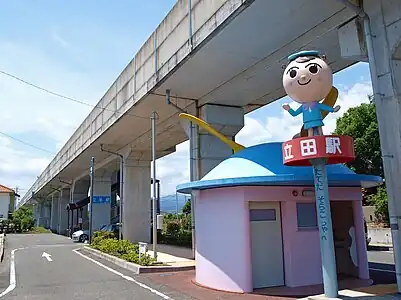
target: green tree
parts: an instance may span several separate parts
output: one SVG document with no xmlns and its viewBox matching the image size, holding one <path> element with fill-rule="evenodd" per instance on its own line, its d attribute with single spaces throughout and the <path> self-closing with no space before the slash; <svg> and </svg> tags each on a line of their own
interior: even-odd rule
<svg viewBox="0 0 401 300">
<path fill-rule="evenodd" d="M 182 212 L 185 214 L 190 214 L 191 212 L 191 202 L 189 199 L 184 205 L 182 209 Z"/>
<path fill-rule="evenodd" d="M 33 210 L 31 207 L 25 206 L 23 206 L 20 208 L 12 214 L 12 219 L 15 224 L 21 228 L 19 229 L 23 232 L 31 230 L 34 226 L 35 222 Z"/>
<path fill-rule="evenodd" d="M 383 165 L 381 155 L 378 125 L 376 114 L 376 108 L 371 95 L 369 103 L 365 103 L 350 109 L 341 117 L 337 121 L 335 134 L 353 136 L 356 156 L 355 160 L 346 165 L 357 173 L 363 174 L 376 175 L 384 177 Z M 388 199 L 385 186 L 377 188 L 362 189 L 363 198 L 367 204 L 375 206 L 375 213 L 377 220 L 381 223 L 388 224 L 389 220 L 388 207 Z"/>
<path fill-rule="evenodd" d="M 347 164 L 351 169 L 360 174 L 365 174 L 376 175 L 384 177 L 380 145 L 378 125 L 376 114 L 376 109 L 371 96 L 370 99 L 370 103 L 365 103 L 353 108 L 351 108 L 341 117 L 337 119 L 335 134 L 353 136 L 356 156 L 355 160 Z"/>
<path fill-rule="evenodd" d="M 380 223 L 389 224 L 388 200 L 388 198 L 387 193 L 384 187 L 379 187 L 376 192 L 377 193 L 368 196 L 368 203 L 375 206 L 375 215 L 377 219 Z"/>
</svg>

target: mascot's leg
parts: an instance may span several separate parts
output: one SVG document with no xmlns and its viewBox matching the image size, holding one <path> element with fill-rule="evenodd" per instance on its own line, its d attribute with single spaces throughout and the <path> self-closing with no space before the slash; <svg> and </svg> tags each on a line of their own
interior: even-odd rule
<svg viewBox="0 0 401 300">
<path fill-rule="evenodd" d="M 320 126 L 316 127 L 310 128 L 308 130 L 308 135 L 309 137 L 314 136 L 319 136 L 323 135 L 322 127 Z"/>
</svg>

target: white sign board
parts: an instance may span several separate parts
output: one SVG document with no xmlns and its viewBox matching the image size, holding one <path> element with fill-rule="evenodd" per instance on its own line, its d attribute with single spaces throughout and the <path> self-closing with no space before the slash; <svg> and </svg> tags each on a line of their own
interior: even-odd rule
<svg viewBox="0 0 401 300">
<path fill-rule="evenodd" d="M 163 225 L 164 217 L 163 215 L 157 215 L 157 229 L 161 230 L 163 229 Z"/>
<path fill-rule="evenodd" d="M 146 254 L 147 248 L 147 243 L 139 242 L 139 253 L 142 254 Z"/>
</svg>

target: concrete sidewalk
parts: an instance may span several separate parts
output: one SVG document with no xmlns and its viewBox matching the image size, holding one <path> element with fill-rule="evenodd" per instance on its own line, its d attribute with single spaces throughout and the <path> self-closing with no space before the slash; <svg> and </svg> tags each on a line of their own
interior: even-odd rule
<svg viewBox="0 0 401 300">
<path fill-rule="evenodd" d="M 171 255 L 166 253 L 160 252 L 158 250 L 157 255 L 157 261 L 170 266 L 195 266 L 195 260 L 185 258 Z M 147 254 L 153 257 L 153 251 L 149 250 L 148 249 Z"/>
<path fill-rule="evenodd" d="M 157 252 L 157 261 L 172 266 L 195 266 L 195 261 L 192 257 L 192 249 L 190 248 L 176 246 L 161 244 L 157 244 L 156 250 Z M 153 257 L 152 244 L 149 244 L 147 248 L 148 249 L 147 254 Z"/>
</svg>

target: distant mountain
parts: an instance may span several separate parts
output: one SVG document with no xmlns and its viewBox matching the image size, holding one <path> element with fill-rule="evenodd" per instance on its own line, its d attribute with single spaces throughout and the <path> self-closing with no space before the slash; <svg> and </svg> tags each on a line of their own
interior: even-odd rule
<svg viewBox="0 0 401 300">
<path fill-rule="evenodd" d="M 182 212 L 181 211 L 187 199 L 190 199 L 189 195 L 177 194 L 177 198 L 175 193 L 171 195 L 169 195 L 161 197 L 160 202 L 160 206 L 161 212 L 170 213 L 176 213 L 177 207 L 178 205 L 178 212 Z"/>
</svg>

